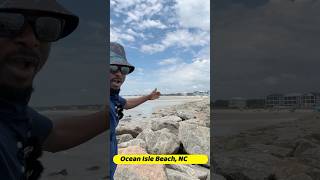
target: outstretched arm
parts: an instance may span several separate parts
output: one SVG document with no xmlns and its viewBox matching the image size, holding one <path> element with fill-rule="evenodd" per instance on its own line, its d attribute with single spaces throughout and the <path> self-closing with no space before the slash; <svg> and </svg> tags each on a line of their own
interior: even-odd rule
<svg viewBox="0 0 320 180">
<path fill-rule="evenodd" d="M 131 98 L 126 100 L 126 105 L 125 103 L 124 109 L 130 109 L 135 107 L 149 100 L 154 100 L 159 98 L 160 94 L 160 93 L 161 92 L 157 91 L 157 87 L 156 89 L 152 91 L 149 95 L 143 96 L 136 98 Z"/>
<path fill-rule="evenodd" d="M 55 152 L 68 149 L 74 147 L 83 143 L 103 132 L 107 129 L 108 121 L 106 112 L 106 108 L 105 110 L 92 114 L 84 116 L 74 117 L 70 117 L 59 119 L 53 121 L 53 128 L 47 139 L 45 140 L 43 149 L 50 152 Z"/>
</svg>

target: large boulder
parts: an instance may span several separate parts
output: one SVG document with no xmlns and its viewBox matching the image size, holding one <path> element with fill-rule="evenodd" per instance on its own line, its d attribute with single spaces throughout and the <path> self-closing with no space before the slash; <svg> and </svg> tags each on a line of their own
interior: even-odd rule
<svg viewBox="0 0 320 180">
<path fill-rule="evenodd" d="M 121 148 L 125 148 L 131 146 L 138 146 L 144 149 L 146 149 L 146 142 L 144 140 L 140 139 L 132 139 L 132 140 L 125 142 L 124 142 L 120 144 L 118 144 L 118 147 Z"/>
<path fill-rule="evenodd" d="M 137 136 L 137 139 L 141 139 L 145 141 L 146 143 L 147 148 L 147 152 L 151 154 L 173 154 L 177 152 L 179 150 L 180 146 L 180 142 L 176 135 L 172 133 L 167 129 L 165 128 L 157 131 L 153 131 L 149 129 L 144 130 L 144 131 Z"/>
<path fill-rule="evenodd" d="M 179 171 L 168 168 L 166 170 L 168 180 L 199 180 L 199 179 L 188 175 Z"/>
<path fill-rule="evenodd" d="M 165 165 L 118 165 L 115 173 L 114 178 L 116 180 L 156 180 L 154 179 L 161 180 L 167 180 L 165 169 Z M 145 150 L 138 146 L 132 146 L 118 150 L 119 154 L 148 154 Z"/>
<path fill-rule="evenodd" d="M 189 154 L 204 154 L 208 156 L 209 162 L 208 160 L 208 164 L 209 166 L 210 158 L 210 129 L 206 127 L 199 126 L 195 124 L 191 124 L 184 122 L 180 122 L 179 125 L 179 138 L 183 145 L 185 151 Z"/>
<path fill-rule="evenodd" d="M 178 135 L 179 122 L 182 119 L 176 116 L 164 116 L 166 117 L 156 118 L 152 119 L 151 124 L 151 129 L 154 131 L 160 130 L 165 128 L 169 129 L 171 133 Z"/>
<path fill-rule="evenodd" d="M 129 134 L 133 136 L 134 137 L 135 137 L 140 133 L 142 132 L 145 127 L 141 124 L 135 123 L 131 121 L 132 122 L 123 122 L 119 123 L 116 129 L 116 134 L 118 135 Z"/>
<path fill-rule="evenodd" d="M 214 154 L 214 159 L 217 164 L 216 170 L 218 174 L 222 174 L 225 177 L 229 177 L 229 179 L 238 179 L 259 180 L 263 180 L 265 177 L 267 180 L 270 175 L 274 174 L 274 168 L 273 170 L 274 165 L 279 164 L 282 160 L 267 153 L 253 152 L 247 152 L 243 149 L 236 150 L 238 151 L 228 152 L 224 153 Z"/>
<path fill-rule="evenodd" d="M 212 177 L 213 180 L 226 180 L 224 177 L 218 174 L 213 174 Z M 210 177 L 210 173 L 207 179 L 207 180 L 211 180 Z"/>
<path fill-rule="evenodd" d="M 183 110 L 180 111 L 176 111 L 178 112 L 176 113 L 178 117 L 180 117 L 183 121 L 186 120 L 193 119 L 197 117 L 194 115 L 195 114 L 189 111 Z"/>
<path fill-rule="evenodd" d="M 189 176 L 202 180 L 206 180 L 208 175 L 210 172 L 210 170 L 206 168 L 194 165 L 182 164 L 171 164 L 167 165 L 168 168 L 176 170 L 189 175 Z"/>
<path fill-rule="evenodd" d="M 300 140 L 294 152 L 294 156 L 302 162 L 304 162 L 306 165 L 320 169 L 320 145 L 316 144 L 306 140 Z"/>
<path fill-rule="evenodd" d="M 123 134 L 116 137 L 117 138 L 117 142 L 118 144 L 129 141 L 133 139 L 133 136 L 130 134 Z"/>
</svg>

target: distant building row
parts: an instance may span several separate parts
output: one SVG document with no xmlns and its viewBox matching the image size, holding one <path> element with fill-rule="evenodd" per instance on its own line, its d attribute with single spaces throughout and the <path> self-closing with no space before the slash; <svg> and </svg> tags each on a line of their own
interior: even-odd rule
<svg viewBox="0 0 320 180">
<path fill-rule="evenodd" d="M 246 99 L 241 97 L 237 97 L 233 98 L 232 99 L 227 101 L 225 100 L 217 100 L 215 103 L 215 107 L 237 108 L 292 108 L 311 108 L 320 107 L 320 93 L 316 93 L 312 92 L 313 93 L 300 94 L 296 93 L 286 94 L 273 94 L 269 95 L 264 99 Z"/>
<path fill-rule="evenodd" d="M 266 97 L 266 106 L 269 107 L 284 107 L 303 108 L 312 108 L 316 107 L 320 105 L 320 93 L 310 93 L 302 94 L 295 93 L 291 94 L 284 94 L 286 95 L 280 94 L 272 94 Z"/>
</svg>

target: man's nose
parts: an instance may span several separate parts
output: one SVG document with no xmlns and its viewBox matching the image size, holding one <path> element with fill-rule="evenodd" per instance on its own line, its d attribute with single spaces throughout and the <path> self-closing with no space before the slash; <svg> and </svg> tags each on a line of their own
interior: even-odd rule
<svg viewBox="0 0 320 180">
<path fill-rule="evenodd" d="M 17 37 L 15 37 L 15 41 L 20 44 L 26 47 L 31 48 L 39 47 L 40 46 L 40 42 L 36 36 L 34 31 L 30 24 L 26 24 L 26 26 L 24 27 L 22 32 L 17 35 Z"/>
<path fill-rule="evenodd" d="M 117 70 L 114 74 L 117 76 L 122 76 L 122 74 L 120 70 Z"/>
</svg>

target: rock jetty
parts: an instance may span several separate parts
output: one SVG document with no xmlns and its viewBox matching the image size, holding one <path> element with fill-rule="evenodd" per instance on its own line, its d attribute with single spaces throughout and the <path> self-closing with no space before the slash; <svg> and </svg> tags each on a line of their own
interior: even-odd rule
<svg viewBox="0 0 320 180">
<path fill-rule="evenodd" d="M 120 122 L 116 130 L 117 138 L 118 139 L 119 153 L 128 154 L 196 154 L 206 154 L 210 159 L 210 113 L 209 98 L 205 98 L 200 101 L 186 103 L 181 105 L 177 105 L 157 110 L 148 118 L 140 118 L 139 116 L 135 119 L 131 117 Z M 128 180 L 140 179 L 147 180 L 161 179 L 168 180 L 209 180 L 210 178 L 210 163 L 203 165 L 184 165 L 180 164 L 170 165 L 136 165 L 137 167 L 123 165 L 119 165 L 116 171 L 115 179 L 120 179 L 124 177 Z M 211 176 L 219 178 L 218 175 L 211 175 Z"/>
</svg>

